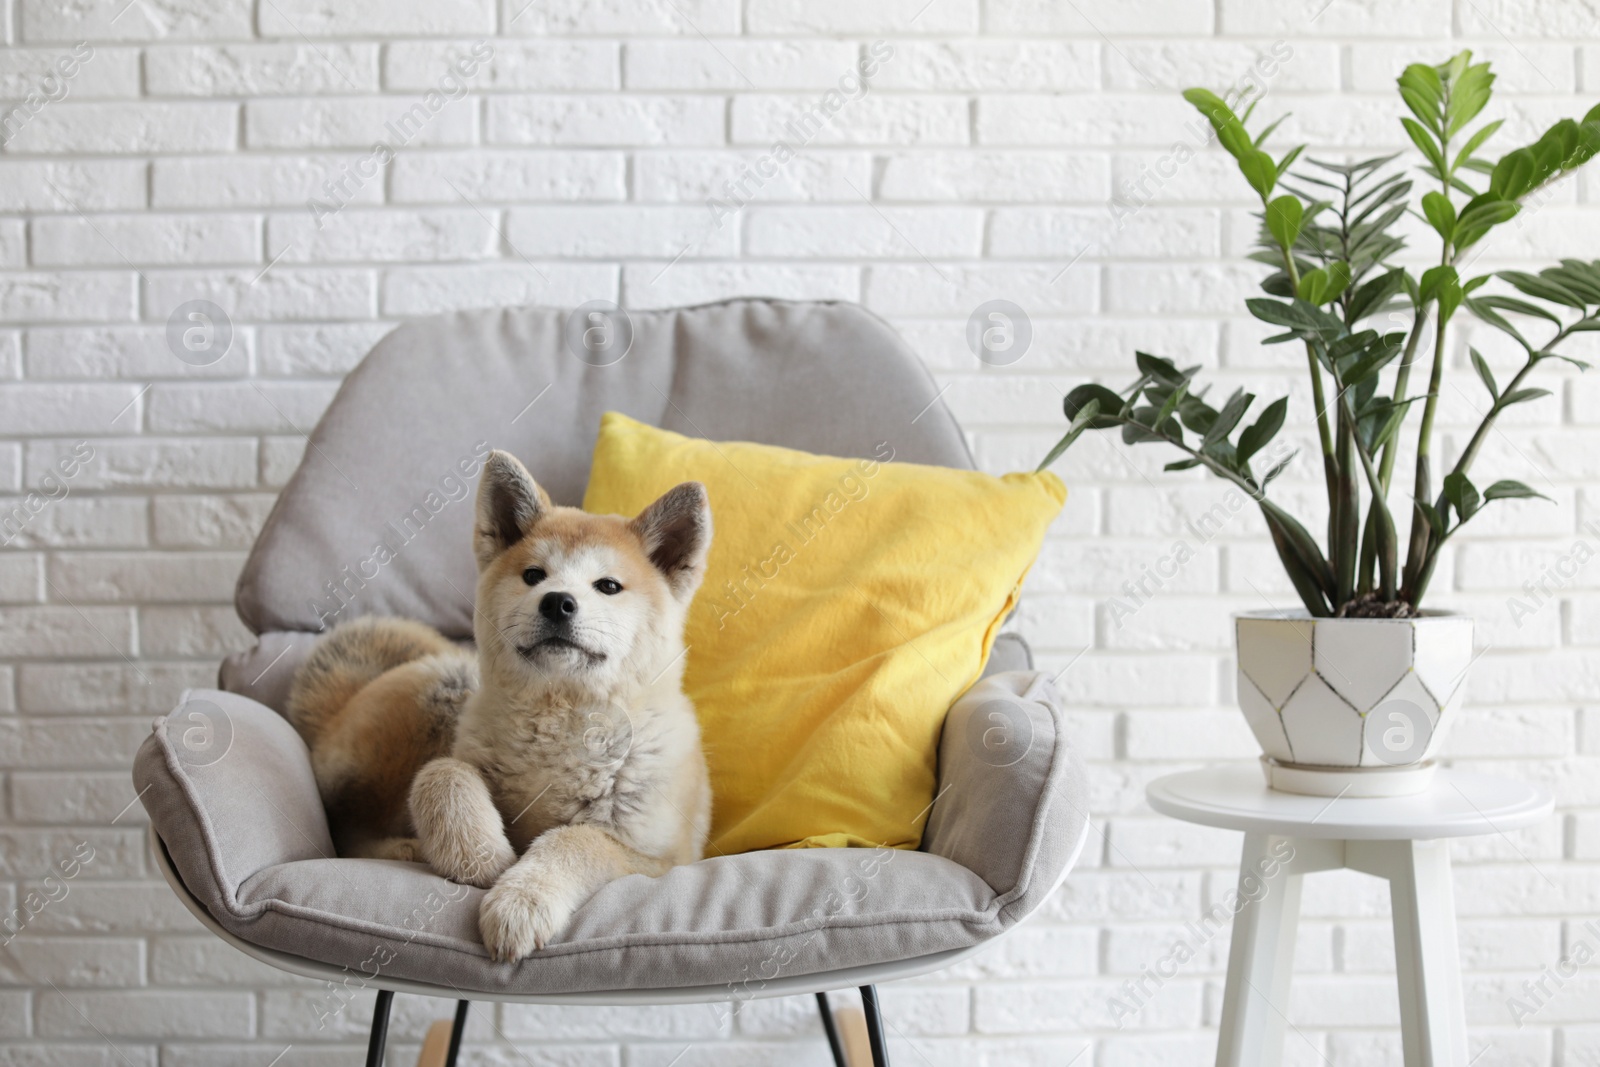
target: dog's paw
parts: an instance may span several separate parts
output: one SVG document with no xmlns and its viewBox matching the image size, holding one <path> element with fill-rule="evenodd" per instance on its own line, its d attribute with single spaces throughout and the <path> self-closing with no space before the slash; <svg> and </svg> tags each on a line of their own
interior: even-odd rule
<svg viewBox="0 0 1600 1067">
<path fill-rule="evenodd" d="M 507 842 L 502 840 L 497 842 L 485 841 L 442 850 L 442 855 L 426 857 L 429 863 L 437 873 L 452 881 L 488 890 L 516 861 L 517 855 Z"/>
<path fill-rule="evenodd" d="M 409 838 L 397 838 L 387 839 L 380 848 L 379 858 L 409 862 L 423 862 L 424 858 L 419 840 L 413 837 Z"/>
<path fill-rule="evenodd" d="M 479 918 L 480 933 L 492 959 L 503 962 L 515 962 L 542 948 L 565 926 L 571 915 L 571 909 L 552 902 L 551 898 L 543 894 L 531 892 L 522 886 L 501 884 L 490 890 L 480 905 Z"/>
</svg>

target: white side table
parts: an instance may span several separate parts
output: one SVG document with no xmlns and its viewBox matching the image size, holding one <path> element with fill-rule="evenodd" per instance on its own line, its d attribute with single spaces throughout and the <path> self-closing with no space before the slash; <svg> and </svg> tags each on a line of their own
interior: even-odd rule
<svg viewBox="0 0 1600 1067">
<path fill-rule="evenodd" d="M 1257 764 L 1224 765 L 1162 777 L 1149 784 L 1146 797 L 1156 811 L 1189 822 L 1245 832 L 1238 893 L 1246 902 L 1235 912 L 1216 1063 L 1220 1067 L 1267 1067 L 1281 1062 L 1303 875 L 1347 867 L 1389 880 L 1405 1063 L 1410 1067 L 1460 1067 L 1468 1062 L 1448 839 L 1508 831 L 1533 824 L 1552 814 L 1553 798 L 1533 785 L 1476 774 L 1441 769 L 1428 792 L 1409 797 L 1360 799 L 1301 796 L 1268 790 Z"/>
</svg>

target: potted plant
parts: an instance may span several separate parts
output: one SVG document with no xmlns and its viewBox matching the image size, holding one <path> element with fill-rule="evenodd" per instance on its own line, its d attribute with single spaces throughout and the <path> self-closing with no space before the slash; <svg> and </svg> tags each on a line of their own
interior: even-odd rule
<svg viewBox="0 0 1600 1067">
<path fill-rule="evenodd" d="M 1205 468 L 1254 498 L 1302 608 L 1237 615 L 1238 702 L 1262 748 L 1269 782 L 1276 788 L 1327 795 L 1393 795 L 1425 789 L 1442 739 L 1462 699 L 1464 675 L 1473 657 L 1471 618 L 1422 608 L 1441 548 L 1469 521 L 1495 501 L 1542 496 L 1521 482 L 1500 479 L 1480 489 L 1471 475 L 1482 444 L 1504 410 L 1550 394 L 1525 384 L 1536 368 L 1553 359 L 1588 366 L 1556 351 L 1573 333 L 1600 329 L 1600 262 L 1566 261 L 1536 274 L 1512 271 L 1463 277 L 1471 252 L 1496 228 L 1517 216 L 1529 199 L 1600 151 L 1600 106 L 1491 161 L 1483 152 L 1502 120 L 1479 122 L 1495 76 L 1464 51 L 1440 65 L 1413 64 L 1398 79 L 1403 128 L 1421 159 L 1414 180 L 1388 156 L 1351 163 L 1304 159 L 1299 145 L 1275 160 L 1262 146 L 1281 118 L 1253 136 L 1247 131 L 1254 102 L 1239 116 L 1223 98 L 1201 88 L 1186 91 L 1259 199 L 1261 224 L 1254 259 L 1267 267 L 1262 296 L 1245 301 L 1250 314 L 1279 330 L 1263 342 L 1303 348 L 1327 497 L 1327 531 L 1324 543 L 1269 496 L 1269 487 L 1293 457 L 1292 451 L 1259 474 L 1253 466 L 1289 417 L 1287 397 L 1273 401 L 1247 422 L 1255 396 L 1240 389 L 1214 407 L 1195 383 L 1198 368 L 1139 351 L 1137 381 L 1119 392 L 1100 384 L 1079 385 L 1064 400 L 1069 429 L 1040 466 L 1052 464 L 1087 430 L 1120 429 L 1125 443 L 1163 442 L 1185 454 L 1165 469 Z M 1469 353 L 1487 404 L 1481 422 L 1448 469 L 1435 468 L 1434 423 L 1454 320 L 1464 313 L 1507 335 L 1522 353 L 1521 363 L 1503 384 L 1476 348 Z M 1424 219 L 1439 247 L 1436 261 L 1418 274 L 1394 262 L 1406 243 L 1396 231 L 1408 212 Z M 1393 487 L 1398 451 L 1408 439 L 1416 444 L 1410 486 Z"/>
</svg>

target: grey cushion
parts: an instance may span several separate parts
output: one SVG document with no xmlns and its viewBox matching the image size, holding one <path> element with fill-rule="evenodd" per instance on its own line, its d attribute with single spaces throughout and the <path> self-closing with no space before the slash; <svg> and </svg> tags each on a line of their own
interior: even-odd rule
<svg viewBox="0 0 1600 1067">
<path fill-rule="evenodd" d="M 940 795 L 930 815 L 922 851 L 827 849 L 761 852 L 705 859 L 654 880 L 634 875 L 609 884 L 579 910 L 567 931 L 544 951 L 514 965 L 490 962 L 477 936 L 476 913 L 482 891 L 454 885 L 414 863 L 336 859 L 304 745 L 282 716 L 254 700 L 221 691 L 197 691 L 157 725 L 136 756 L 133 781 L 184 885 L 223 927 L 252 944 L 351 969 L 374 959 L 383 975 L 475 991 L 529 994 L 735 984 L 769 971 L 776 959 L 785 975 L 801 975 L 973 946 L 1010 928 L 1040 906 L 1069 865 L 1087 824 L 1083 770 L 1063 731 L 1061 706 L 1044 674 L 1008 671 L 981 680 L 950 711 L 940 745 Z"/>
<path fill-rule="evenodd" d="M 885 440 L 899 460 L 971 469 L 972 461 L 963 436 L 920 360 L 887 324 L 855 304 L 742 299 L 693 308 L 630 312 L 633 343 L 620 361 L 601 367 L 579 359 L 563 339 L 570 311 L 534 307 L 462 312 L 405 324 L 383 339 L 348 377 L 309 440 L 304 461 L 281 494 L 241 574 L 235 598 L 241 619 L 254 631 L 312 631 L 364 612 L 420 618 L 453 637 L 469 637 L 474 570 L 470 544 L 474 456 L 493 446 L 516 454 L 559 504 L 578 504 L 586 485 L 600 414 L 609 409 L 691 436 L 770 443 L 828 455 L 867 457 Z"/>
</svg>

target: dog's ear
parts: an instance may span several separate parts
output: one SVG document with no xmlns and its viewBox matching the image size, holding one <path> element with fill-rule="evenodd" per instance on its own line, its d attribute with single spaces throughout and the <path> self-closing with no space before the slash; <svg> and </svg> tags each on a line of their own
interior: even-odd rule
<svg viewBox="0 0 1600 1067">
<path fill-rule="evenodd" d="M 486 459 L 477 494 L 474 551 L 481 571 L 524 536 L 552 506 L 550 499 L 519 461 L 507 452 L 495 450 Z"/>
<path fill-rule="evenodd" d="M 639 514 L 629 526 L 640 539 L 651 561 L 665 577 L 675 597 L 686 602 L 697 589 L 703 577 L 712 537 L 712 518 L 706 489 L 700 482 L 686 482 L 670 490 Z"/>
</svg>

